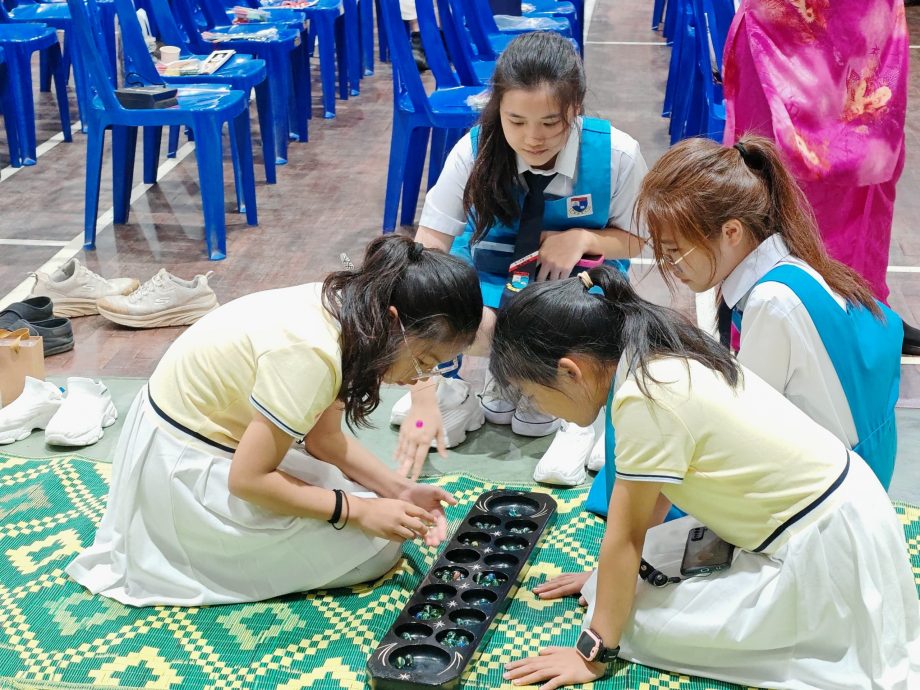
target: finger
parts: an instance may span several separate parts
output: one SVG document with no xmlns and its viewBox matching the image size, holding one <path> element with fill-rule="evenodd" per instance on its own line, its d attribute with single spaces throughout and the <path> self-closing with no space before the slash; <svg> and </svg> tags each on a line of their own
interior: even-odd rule
<svg viewBox="0 0 920 690">
<path fill-rule="evenodd" d="M 589 604 L 584 596 L 581 596 L 579 599 L 579 604 L 582 606 L 586 606 Z"/>
<path fill-rule="evenodd" d="M 519 679 L 533 673 L 540 668 L 539 663 L 541 660 L 535 657 L 530 657 L 506 666 L 505 678 L 512 680 Z"/>
<path fill-rule="evenodd" d="M 404 520 L 402 524 L 409 529 L 416 535 L 420 537 L 425 537 L 429 531 L 429 528 L 420 520 L 412 518 Z"/>
<path fill-rule="evenodd" d="M 530 673 L 520 675 L 514 679 L 514 685 L 535 685 L 551 678 L 556 675 L 555 671 L 549 668 L 542 668 L 533 669 Z"/>
<path fill-rule="evenodd" d="M 439 541 L 438 543 L 445 540 L 447 536 L 447 522 L 445 514 L 442 512 L 435 512 L 435 527 L 433 531 L 437 536 Z"/>
<path fill-rule="evenodd" d="M 575 574 L 565 573 L 539 584 L 538 587 L 542 587 L 554 585 L 564 584 L 570 582 L 575 578 Z"/>
<path fill-rule="evenodd" d="M 415 535 L 407 528 L 400 525 L 392 529 L 391 532 L 390 539 L 394 541 L 398 541 L 402 542 L 414 539 Z"/>
<path fill-rule="evenodd" d="M 446 430 L 443 425 L 436 437 L 437 439 L 437 452 L 442 458 L 447 459 L 447 439 Z"/>
<path fill-rule="evenodd" d="M 560 652 L 563 648 L 556 646 L 550 646 L 548 647 L 542 648 L 539 652 L 540 655 L 543 656 L 554 654 Z"/>
<path fill-rule="evenodd" d="M 406 502 L 405 509 L 405 513 L 412 517 L 420 518 L 430 524 L 436 524 L 436 516 L 417 505 L 412 503 Z"/>
<path fill-rule="evenodd" d="M 417 447 L 414 450 L 412 480 L 415 481 L 420 474 L 429 451 L 430 447 L 430 438 L 427 444 L 419 443 Z"/>
<path fill-rule="evenodd" d="M 549 270 L 549 266 L 546 264 L 541 262 L 541 263 L 535 278 L 535 281 L 538 282 L 545 280 Z"/>
<path fill-rule="evenodd" d="M 541 686 L 538 690 L 554 690 L 560 687 L 566 683 L 566 682 L 561 675 L 557 676 Z"/>
<path fill-rule="evenodd" d="M 445 490 L 439 487 L 435 487 L 436 489 L 436 496 L 437 500 L 448 503 L 450 505 L 457 505 L 458 501 L 454 496 Z"/>
</svg>

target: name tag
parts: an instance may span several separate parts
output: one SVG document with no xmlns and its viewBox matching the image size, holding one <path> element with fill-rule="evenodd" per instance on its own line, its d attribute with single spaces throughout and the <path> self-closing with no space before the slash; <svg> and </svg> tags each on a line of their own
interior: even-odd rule
<svg viewBox="0 0 920 690">
<path fill-rule="evenodd" d="M 566 199 L 567 218 L 573 218 L 592 215 L 593 211 L 592 200 L 591 193 L 585 195 L 571 196 Z"/>
</svg>

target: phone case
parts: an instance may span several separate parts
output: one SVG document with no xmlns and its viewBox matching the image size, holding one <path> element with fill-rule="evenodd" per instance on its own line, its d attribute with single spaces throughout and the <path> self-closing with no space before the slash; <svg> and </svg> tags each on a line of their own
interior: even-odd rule
<svg viewBox="0 0 920 690">
<path fill-rule="evenodd" d="M 681 574 L 685 576 L 705 575 L 728 568 L 731 563 L 734 547 L 723 540 L 706 527 L 697 527 L 689 531 L 681 567 Z"/>
</svg>

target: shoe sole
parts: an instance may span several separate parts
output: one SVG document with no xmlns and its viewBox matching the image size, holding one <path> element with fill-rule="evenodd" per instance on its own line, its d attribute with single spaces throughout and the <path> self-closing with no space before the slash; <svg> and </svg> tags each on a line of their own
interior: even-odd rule
<svg viewBox="0 0 920 690">
<path fill-rule="evenodd" d="M 104 429 L 114 424 L 117 419 L 117 413 L 113 404 L 110 403 L 104 415 L 101 427 L 92 429 L 83 436 L 76 438 L 71 438 L 61 435 L 45 432 L 45 442 L 50 445 L 69 447 L 80 447 L 92 445 L 102 439 L 104 435 Z"/>
<path fill-rule="evenodd" d="M 465 425 L 458 427 L 453 432 L 457 435 L 452 439 L 449 432 L 446 438 L 445 447 L 449 449 L 457 446 L 463 443 L 466 439 L 468 433 L 478 430 L 485 424 L 485 416 L 480 408 L 480 414 L 471 416 Z M 433 440 L 431 446 L 433 448 L 437 448 L 437 441 Z"/>
<path fill-rule="evenodd" d="M 514 417 L 511 423 L 513 433 L 522 436 L 534 438 L 544 437 L 555 433 L 560 428 L 561 424 L 559 418 L 543 423 L 524 422 Z"/>
<path fill-rule="evenodd" d="M 512 424 L 516 409 L 515 407 L 510 410 L 505 412 L 490 409 L 483 401 L 481 396 L 478 396 L 480 407 L 483 411 L 487 421 L 493 424 L 506 426 Z"/>
<path fill-rule="evenodd" d="M 8 445 L 25 439 L 33 433 L 34 429 L 17 429 L 10 432 L 3 432 L 0 436 L 0 445 Z"/>
<path fill-rule="evenodd" d="M 154 314 L 137 316 L 115 313 L 107 310 L 99 305 L 99 314 L 117 324 L 134 328 L 152 328 L 191 325 L 219 306 L 216 296 L 212 295 L 207 305 L 174 307 Z"/>
<path fill-rule="evenodd" d="M 94 315 L 99 313 L 97 306 L 97 298 L 88 298 L 70 297 L 47 293 L 40 295 L 31 295 L 34 296 L 46 296 L 52 299 L 54 316 L 71 318 L 76 317 Z M 134 291 L 139 287 L 140 283 L 135 280 L 130 288 L 118 294 L 124 296 L 129 294 Z"/>
<path fill-rule="evenodd" d="M 69 340 L 71 341 L 52 347 L 44 349 L 43 355 L 46 357 L 65 352 L 69 351 L 74 349 L 74 340 Z"/>
</svg>

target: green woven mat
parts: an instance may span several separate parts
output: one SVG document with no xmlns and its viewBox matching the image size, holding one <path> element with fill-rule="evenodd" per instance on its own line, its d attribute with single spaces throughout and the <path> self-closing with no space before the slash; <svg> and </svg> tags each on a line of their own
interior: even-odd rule
<svg viewBox="0 0 920 690">
<path fill-rule="evenodd" d="M 292 596 L 255 604 L 193 608 L 162 607 L 135 609 L 89 594 L 68 579 L 62 568 L 93 538 L 94 527 L 104 510 L 110 466 L 71 458 L 24 460 L 0 455 L 0 688 L 148 688 L 280 690 L 365 688 L 365 662 L 431 563 L 435 552 L 408 544 L 401 564 L 373 586 Z M 489 690 L 510 686 L 501 679 L 503 665 L 550 644 L 573 644 L 583 615 L 574 598 L 541 603 L 529 592 L 532 586 L 563 571 L 590 567 L 603 530 L 602 521 L 581 511 L 586 489 L 551 491 L 559 506 L 558 517 L 532 560 L 528 578 L 504 614 L 494 622 L 492 636 L 464 678 L 463 688 Z M 594 689 L 653 689 L 698 690 L 736 687 L 723 683 L 673 675 L 637 665 L 624 665 L 615 676 L 593 684 Z M 455 494 L 461 503 L 448 511 L 453 525 L 463 517 L 476 497 L 497 485 L 454 474 L 433 480 Z M 920 582 L 920 508 L 898 505 L 908 535 L 915 572 Z"/>
</svg>

